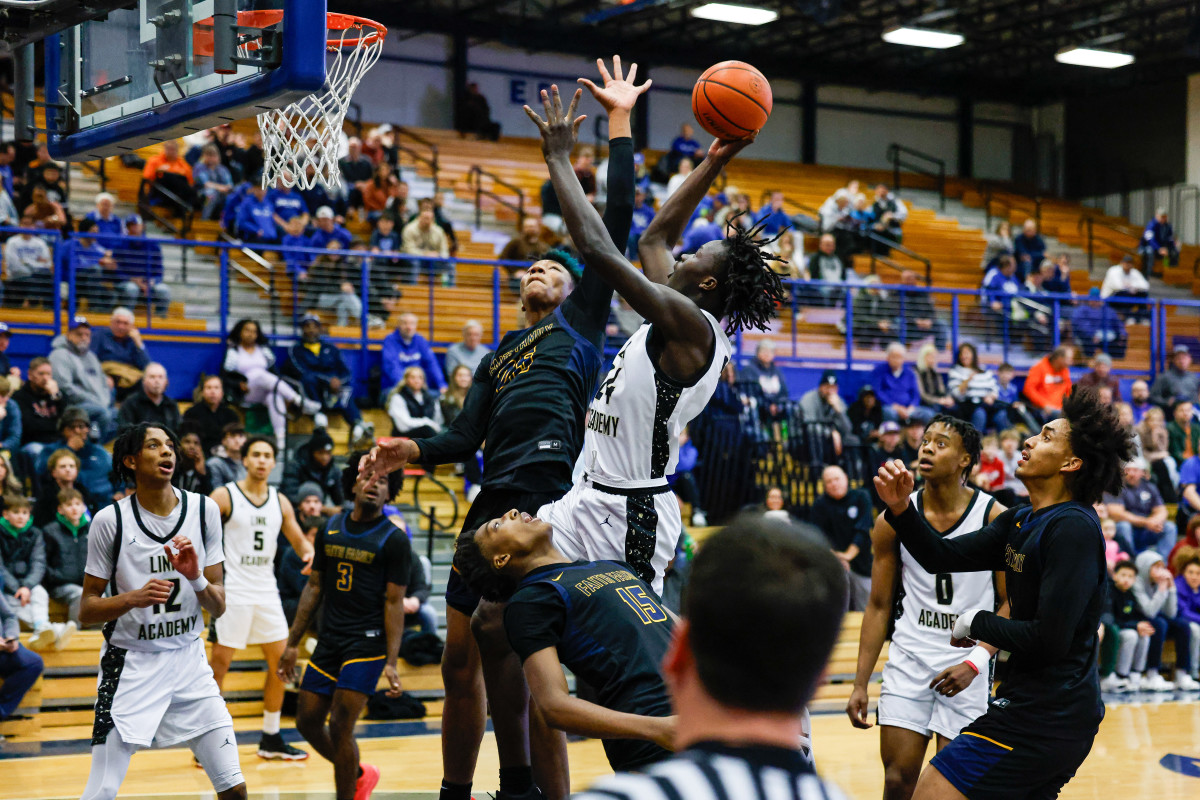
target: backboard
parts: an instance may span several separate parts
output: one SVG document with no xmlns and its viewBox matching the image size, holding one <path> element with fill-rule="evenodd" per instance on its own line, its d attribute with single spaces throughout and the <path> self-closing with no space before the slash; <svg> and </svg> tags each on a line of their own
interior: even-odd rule
<svg viewBox="0 0 1200 800">
<path fill-rule="evenodd" d="M 118 154 L 280 107 L 322 88 L 326 75 L 326 0 L 137 0 L 136 4 L 57 32 L 45 39 L 45 89 L 49 150 L 56 159 L 89 160 Z M 257 29 L 239 28 L 234 36 L 215 31 L 214 15 L 227 22 L 222 30 L 228 31 L 239 13 L 282 9 L 282 21 Z"/>
</svg>

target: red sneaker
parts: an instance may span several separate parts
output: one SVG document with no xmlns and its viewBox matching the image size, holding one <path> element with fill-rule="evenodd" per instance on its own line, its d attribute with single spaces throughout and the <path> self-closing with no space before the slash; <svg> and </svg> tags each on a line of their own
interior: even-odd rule
<svg viewBox="0 0 1200 800">
<path fill-rule="evenodd" d="M 354 800 L 368 800 L 380 779 L 380 772 L 379 768 L 369 764 L 363 763 L 359 765 L 362 770 L 362 775 L 357 779 Z"/>
</svg>

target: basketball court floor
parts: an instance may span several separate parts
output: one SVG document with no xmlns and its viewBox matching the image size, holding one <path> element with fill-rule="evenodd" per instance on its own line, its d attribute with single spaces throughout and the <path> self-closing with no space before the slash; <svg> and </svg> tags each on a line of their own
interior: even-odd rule
<svg viewBox="0 0 1200 800">
<path fill-rule="evenodd" d="M 1095 745 L 1082 770 L 1060 795 L 1067 800 L 1194 800 L 1200 796 L 1200 701 L 1176 702 L 1154 699 L 1110 705 Z M 359 729 L 363 759 L 380 767 L 383 776 L 374 796 L 377 800 L 424 800 L 435 797 L 441 776 L 440 741 L 435 722 L 365 724 Z M 78 798 L 88 775 L 87 728 L 70 729 L 71 741 L 24 744 L 11 742 L 0 745 L 0 798 Z M 879 798 L 884 774 L 878 758 L 878 732 L 853 730 L 843 713 L 816 714 L 813 720 L 818 769 L 853 798 Z M 333 798 L 331 767 L 316 756 L 299 765 L 260 761 L 254 754 L 257 732 L 251 729 L 257 720 L 238 720 L 240 750 L 251 797 L 284 800 Z M 212 798 L 212 790 L 202 771 L 192 766 L 190 752 L 185 749 L 141 752 L 135 757 L 120 797 L 141 798 Z M 596 777 L 609 772 L 599 741 L 583 741 L 569 745 L 573 787 L 580 790 Z M 482 749 L 475 785 L 475 796 L 481 800 L 494 790 L 498 766 L 490 733 Z"/>
</svg>

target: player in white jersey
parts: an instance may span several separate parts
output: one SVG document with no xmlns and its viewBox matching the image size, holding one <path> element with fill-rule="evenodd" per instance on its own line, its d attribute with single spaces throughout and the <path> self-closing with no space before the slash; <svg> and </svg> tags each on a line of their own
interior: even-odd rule
<svg viewBox="0 0 1200 800">
<path fill-rule="evenodd" d="M 678 505 L 666 480 L 677 462 L 679 432 L 706 406 L 733 351 L 727 335 L 741 329 L 766 328 L 786 296 L 778 277 L 766 263 L 774 257 L 760 248 L 770 242 L 758 239 L 759 226 L 745 232 L 733 225 L 727 238 L 710 242 L 676 262 L 671 249 L 721 170 L 753 139 L 713 143 L 706 158 L 669 199 L 640 238 L 639 253 L 646 274 L 635 268 L 612 242 L 574 174 L 569 158 L 579 121 L 574 114 L 580 91 L 564 115 L 557 87 L 552 87 L 553 98 L 542 92 L 547 121 L 525 107 L 542 134 L 545 159 L 571 235 L 589 270 L 596 270 L 648 322 L 626 342 L 590 406 L 582 455 L 584 479 L 559 501 L 543 507 L 537 516 L 553 526 L 555 547 L 572 559 L 624 561 L 658 592 L 682 527 Z M 589 80 L 580 79 L 595 95 L 601 91 Z"/>
<path fill-rule="evenodd" d="M 226 613 L 215 624 L 216 640 L 210 661 L 218 686 L 222 684 L 236 651 L 254 645 L 260 646 L 268 667 L 263 696 L 263 730 L 257 754 L 267 760 L 304 760 L 308 753 L 285 742 L 280 733 L 280 720 L 285 686 L 277 674 L 278 662 L 285 648 L 289 630 L 274 573 L 274 562 L 281 531 L 309 569 L 313 558 L 313 546 L 300 529 L 290 500 L 266 483 L 276 463 L 276 444 L 268 437 L 254 436 L 244 443 L 241 454 L 246 478 L 220 486 L 210 495 L 221 511 L 225 560 Z"/>
<path fill-rule="evenodd" d="M 846 710 L 855 728 L 869 728 L 867 687 L 891 621 L 894 625 L 877 712 L 885 777 L 884 800 L 908 800 L 913 793 L 930 739 L 936 734 L 939 751 L 987 709 L 990 682 L 989 663 L 997 648 L 981 643 L 969 651 L 951 644 L 951 630 L 958 615 L 977 609 L 993 610 L 999 597 L 1003 617 L 1008 613 L 1003 573 L 976 572 L 933 575 L 925 571 L 899 543 L 891 527 L 880 514 L 872 531 L 873 564 L 871 594 L 862 622 L 855 685 Z M 913 493 L 914 502 L 933 528 L 949 538 L 981 529 L 1006 509 L 990 496 L 965 484 L 980 455 L 980 434 L 970 423 L 941 414 L 928 424 L 918 451 L 918 469 L 924 480 L 923 488 Z"/>
<path fill-rule="evenodd" d="M 139 748 L 187 743 L 207 774 L 219 799 L 247 798 L 232 722 L 204 654 L 202 609 L 217 619 L 225 610 L 219 510 L 209 498 L 174 488 L 171 484 L 180 448 L 174 433 L 162 425 L 142 423 L 125 430 L 113 445 L 114 469 L 123 480 L 136 486 L 133 494 L 98 512 L 91 525 L 80 613 L 82 625 L 104 623 L 105 644 L 102 649 L 92 741 L 92 766 L 82 800 L 105 800 L 116 797 L 134 752 Z"/>
</svg>

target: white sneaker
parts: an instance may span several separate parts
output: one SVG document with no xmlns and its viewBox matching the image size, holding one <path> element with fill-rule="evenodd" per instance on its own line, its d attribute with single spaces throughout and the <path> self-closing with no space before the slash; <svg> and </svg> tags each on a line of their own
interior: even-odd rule
<svg viewBox="0 0 1200 800">
<path fill-rule="evenodd" d="M 322 407 L 319 401 L 308 399 L 304 399 L 301 404 L 303 413 L 307 415 L 315 415 L 321 412 Z"/>
<path fill-rule="evenodd" d="M 704 511 L 698 509 L 693 512 L 691 521 L 692 527 L 707 527 L 708 523 L 706 515 Z"/>
<path fill-rule="evenodd" d="M 1127 679 L 1121 677 L 1114 672 L 1101 681 L 1100 686 L 1102 692 L 1111 693 L 1120 693 L 1128 691 L 1129 683 Z"/>
<path fill-rule="evenodd" d="M 1154 671 L 1143 685 L 1143 689 L 1147 691 L 1160 692 L 1169 692 L 1175 690 L 1175 684 L 1164 679 L 1160 673 Z"/>
<path fill-rule="evenodd" d="M 328 418 L 326 414 L 318 410 L 313 416 L 313 424 L 314 428 L 328 428 Z"/>
<path fill-rule="evenodd" d="M 29 649 L 36 651 L 42 651 L 51 648 L 54 644 L 57 638 L 52 628 L 48 627 L 35 631 L 29 642 Z"/>
<path fill-rule="evenodd" d="M 1143 690 L 1143 676 L 1139 673 L 1132 673 L 1127 680 L 1127 691 L 1132 692 L 1137 692 Z"/>
<path fill-rule="evenodd" d="M 1191 692 L 1196 691 L 1200 691 L 1200 683 L 1185 672 L 1181 670 L 1176 670 L 1175 688 L 1179 690 Z"/>
<path fill-rule="evenodd" d="M 56 638 L 53 649 L 56 651 L 63 651 L 77 630 L 76 622 L 70 621 L 64 625 L 55 625 Z"/>
</svg>

